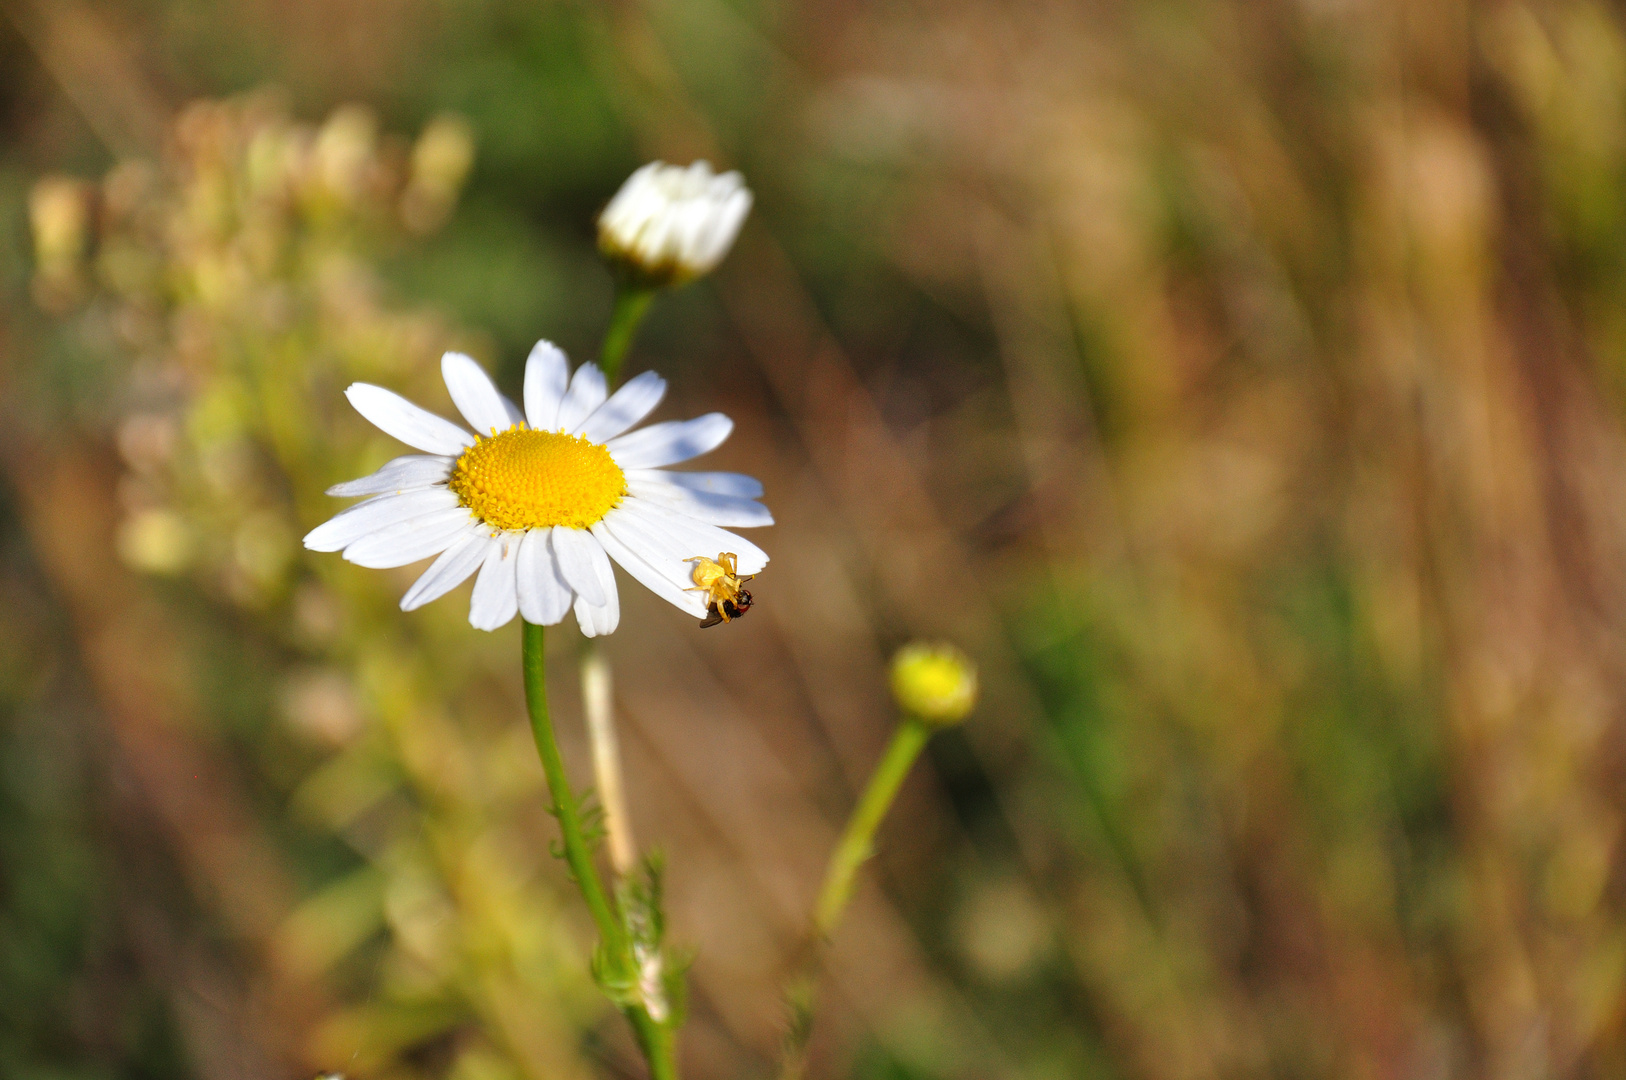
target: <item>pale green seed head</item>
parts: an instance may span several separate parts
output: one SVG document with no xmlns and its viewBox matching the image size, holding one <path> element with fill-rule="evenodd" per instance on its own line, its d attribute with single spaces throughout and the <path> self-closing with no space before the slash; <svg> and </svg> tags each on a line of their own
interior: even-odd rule
<svg viewBox="0 0 1626 1080">
<path fill-rule="evenodd" d="M 891 686 L 900 710 L 931 724 L 944 726 L 962 722 L 975 705 L 978 693 L 977 667 L 962 651 L 948 643 L 912 643 L 899 650 L 894 658 L 891 670 Z"/>
</svg>

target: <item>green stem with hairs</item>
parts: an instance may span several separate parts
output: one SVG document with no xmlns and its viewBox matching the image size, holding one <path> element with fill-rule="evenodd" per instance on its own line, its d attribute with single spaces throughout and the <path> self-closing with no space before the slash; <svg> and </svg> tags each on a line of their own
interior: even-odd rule
<svg viewBox="0 0 1626 1080">
<path fill-rule="evenodd" d="M 581 820 L 579 807 L 569 784 L 547 706 L 544 655 L 544 626 L 523 622 L 523 671 L 528 714 L 562 836 L 565 860 L 600 933 L 601 981 L 616 985 L 636 985 L 637 974 L 627 933 L 600 878 Z M 672 1030 L 654 1020 L 641 1003 L 618 1003 L 632 1025 L 649 1067 L 651 1080 L 677 1080 Z"/>
<path fill-rule="evenodd" d="M 624 358 L 631 346 L 641 323 L 656 293 L 656 288 L 618 281 L 610 322 L 601 349 L 599 364 L 611 386 L 615 384 Z"/>
</svg>

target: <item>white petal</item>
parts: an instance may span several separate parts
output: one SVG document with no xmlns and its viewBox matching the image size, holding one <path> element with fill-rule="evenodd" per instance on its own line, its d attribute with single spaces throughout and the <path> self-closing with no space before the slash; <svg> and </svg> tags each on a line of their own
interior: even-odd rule
<svg viewBox="0 0 1626 1080">
<path fill-rule="evenodd" d="M 660 402 L 666 391 L 666 381 L 653 371 L 646 371 L 631 379 L 617 391 L 579 426 L 577 433 L 596 443 L 602 443 L 623 433 L 647 416 Z"/>
<path fill-rule="evenodd" d="M 708 524 L 735 527 L 759 527 L 772 525 L 774 521 L 771 512 L 755 500 L 695 491 L 681 486 L 654 480 L 635 479 L 627 479 L 629 493 L 637 497 L 649 499 Z"/>
<path fill-rule="evenodd" d="M 687 421 L 671 421 L 653 425 L 612 440 L 607 445 L 615 461 L 624 469 L 643 469 L 675 464 L 709 452 L 725 441 L 733 428 L 733 421 L 721 413 L 712 413 Z"/>
<path fill-rule="evenodd" d="M 456 425 L 412 403 L 394 392 L 371 384 L 354 383 L 346 391 L 346 396 L 359 413 L 382 431 L 409 445 L 432 454 L 455 456 L 474 442 L 473 437 Z"/>
<path fill-rule="evenodd" d="M 442 596 L 459 585 L 478 569 L 484 557 L 485 547 L 489 540 L 484 531 L 471 523 L 466 534 L 460 539 L 454 541 L 417 580 L 400 602 L 401 611 L 412 611 Z"/>
<path fill-rule="evenodd" d="M 621 541 L 610 526 L 615 522 L 617 511 L 613 511 L 605 519 L 592 527 L 592 531 L 610 556 L 632 577 L 658 596 L 697 618 L 704 618 L 708 602 L 700 592 L 684 592 L 685 586 L 670 581 Z"/>
<path fill-rule="evenodd" d="M 612 595 L 606 604 L 593 610 L 597 620 L 597 632 L 600 637 L 612 633 L 618 628 L 620 612 L 619 601 L 617 596 Z"/>
<path fill-rule="evenodd" d="M 533 346 L 527 361 L 524 383 L 524 405 L 530 427 L 536 430 L 550 431 L 556 429 L 559 405 L 565 394 L 569 374 L 567 360 L 563 351 L 549 341 L 541 340 Z"/>
<path fill-rule="evenodd" d="M 649 263 L 658 264 L 676 262 L 681 258 L 681 238 L 679 233 L 682 209 L 678 207 L 666 207 L 647 224 L 640 238 L 639 249 Z"/>
<path fill-rule="evenodd" d="M 488 376 L 475 360 L 463 353 L 446 352 L 442 359 L 443 378 L 453 401 L 466 420 L 480 436 L 488 436 L 506 429 L 509 423 L 502 397 Z"/>
<path fill-rule="evenodd" d="M 442 482 L 449 477 L 454 458 L 441 456 L 407 455 L 393 459 L 368 476 L 331 486 L 325 491 L 328 496 L 345 497 L 400 492 L 408 489 L 427 486 Z"/>
<path fill-rule="evenodd" d="M 710 204 L 703 200 L 692 200 L 676 206 L 671 216 L 672 230 L 672 245 L 684 262 L 698 270 L 703 270 L 695 262 L 698 241 L 710 218 L 711 210 Z"/>
<path fill-rule="evenodd" d="M 600 631 L 600 610 L 586 603 L 579 595 L 574 601 L 573 606 L 579 629 L 584 637 L 592 638 L 600 635 L 604 631 Z"/>
<path fill-rule="evenodd" d="M 440 553 L 448 547 L 466 531 L 474 519 L 466 508 L 459 506 L 446 510 L 438 511 L 395 524 L 365 537 L 345 548 L 343 558 L 360 566 L 381 569 L 407 565 Z"/>
<path fill-rule="evenodd" d="M 621 542 L 622 546 L 646 563 L 652 573 L 657 574 L 674 589 L 684 592 L 694 586 L 694 564 L 687 561 L 695 554 L 685 545 L 679 543 L 662 530 L 636 514 L 626 514 L 626 502 L 605 516 L 611 535 Z"/>
<path fill-rule="evenodd" d="M 578 594 L 572 606 L 584 636 L 602 636 L 612 633 L 618 627 L 620 610 L 618 596 L 613 575 L 606 557 L 604 564 L 606 576 L 603 582 L 606 592 L 606 598 L 603 604 L 591 604 Z"/>
<path fill-rule="evenodd" d="M 561 575 L 551 545 L 551 529 L 533 529 L 526 533 L 520 548 L 517 572 L 517 589 L 520 611 L 527 621 L 540 625 L 556 625 L 571 608 L 573 593 Z"/>
<path fill-rule="evenodd" d="M 508 426 L 526 425 L 526 415 L 519 405 L 505 395 L 499 395 L 508 420 Z"/>
<path fill-rule="evenodd" d="M 752 194 L 743 188 L 732 193 L 721 206 L 713 207 L 704 228 L 694 244 L 694 258 L 696 263 L 709 269 L 721 261 L 733 244 L 752 204 Z"/>
<path fill-rule="evenodd" d="M 699 492 L 753 499 L 760 498 L 763 493 L 763 485 L 755 478 L 744 474 L 728 472 L 675 472 L 659 469 L 625 470 L 629 482 L 635 479 L 660 481 L 681 486 Z"/>
<path fill-rule="evenodd" d="M 310 550 L 330 552 L 340 550 L 370 534 L 408 519 L 458 506 L 458 495 L 442 487 L 432 487 L 396 494 L 386 494 L 349 507 L 313 530 L 304 537 L 304 545 Z"/>
<path fill-rule="evenodd" d="M 599 219 L 600 227 L 621 234 L 644 217 L 647 212 L 644 208 L 651 200 L 653 192 L 653 176 L 663 164 L 659 162 L 652 162 L 639 168 L 624 183 L 602 212 Z"/>
<path fill-rule="evenodd" d="M 759 546 L 742 537 L 647 500 L 630 498 L 623 501 L 619 509 L 659 530 L 673 545 L 690 547 L 684 557 L 702 555 L 714 559 L 719 552 L 731 552 L 737 555 L 739 572 L 743 574 L 759 573 L 768 563 L 768 556 Z"/>
<path fill-rule="evenodd" d="M 552 530 L 552 547 L 564 580 L 591 605 L 602 605 L 605 601 L 605 594 L 601 585 L 601 575 L 597 562 L 605 557 L 602 549 L 586 531 L 556 525 Z"/>
<path fill-rule="evenodd" d="M 589 603 L 584 595 L 578 595 L 573 606 L 576 611 L 576 624 L 588 638 L 602 638 L 603 634 L 614 634 L 616 626 L 621 626 L 621 596 L 616 594 L 615 573 L 610 567 L 610 559 L 595 541 L 592 546 L 598 549 L 598 558 L 592 562 L 599 574 L 598 581 L 605 595 L 605 603 Z"/>
<path fill-rule="evenodd" d="M 591 413 L 604 403 L 607 393 L 605 376 L 596 364 L 584 363 L 574 374 L 567 392 L 562 400 L 554 427 L 559 430 L 572 431 Z"/>
<path fill-rule="evenodd" d="M 685 169 L 679 170 L 677 189 L 685 199 L 694 199 L 702 196 L 714 181 L 714 174 L 710 162 L 704 159 L 698 159 Z"/>
<path fill-rule="evenodd" d="M 612 565 L 601 544 L 596 539 L 592 539 L 592 563 L 604 600 L 602 604 L 593 606 L 603 608 L 611 612 L 609 626 L 601 632 L 608 633 L 613 631 L 618 621 L 618 591 Z"/>
<path fill-rule="evenodd" d="M 633 513 L 627 513 L 627 507 L 638 500 L 628 500 L 605 517 L 610 532 L 621 545 L 634 554 L 670 586 L 680 591 L 686 591 L 694 587 L 693 574 L 695 566 L 691 561 L 698 553 L 683 541 L 672 538 L 665 528 Z"/>
<path fill-rule="evenodd" d="M 584 637 L 592 638 L 597 636 L 596 621 L 592 609 L 580 597 L 576 597 L 573 603 L 573 609 L 577 619 L 578 627 Z"/>
<path fill-rule="evenodd" d="M 666 213 L 669 203 L 665 196 L 656 186 L 648 185 L 641 189 L 633 192 L 633 197 L 626 205 L 620 219 L 616 224 L 613 239 L 620 239 L 624 248 L 634 248 L 640 245 L 654 223 Z"/>
<path fill-rule="evenodd" d="M 493 631 L 507 624 L 518 611 L 516 575 L 521 534 L 505 533 L 493 538 L 486 550 L 486 555 L 472 594 L 469 619 L 471 625 L 477 629 Z"/>
</svg>

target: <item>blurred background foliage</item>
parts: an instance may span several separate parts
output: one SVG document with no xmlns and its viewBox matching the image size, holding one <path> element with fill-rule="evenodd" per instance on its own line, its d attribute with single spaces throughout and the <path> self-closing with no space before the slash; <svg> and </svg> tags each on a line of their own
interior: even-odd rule
<svg viewBox="0 0 1626 1080">
<path fill-rule="evenodd" d="M 511 392 L 535 337 L 591 357 L 612 298 L 591 220 L 629 171 L 652 157 L 741 168 L 759 197 L 739 248 L 716 276 L 660 301 L 629 363 L 673 378 L 672 416 L 724 408 L 740 425 L 713 465 L 762 475 L 778 520 L 752 618 L 709 633 L 637 589 L 610 644 L 637 829 L 667 853 L 673 934 L 697 950 L 684 1060 L 691 1076 L 763 1076 L 771 1070 L 787 973 L 833 836 L 890 728 L 883 658 L 918 634 L 959 640 L 982 664 L 986 697 L 972 723 L 933 742 L 832 951 L 813 1074 L 870 1077 L 1606 1077 L 1626 1073 L 1626 438 L 1626 32 L 1619 7 L 1581 0 L 1195 0 L 882 3 L 746 0 L 0 0 L 0 1074 L 22 1078 L 274 1078 L 338 1067 L 357 1077 L 484 1079 L 636 1074 L 636 1053 L 586 977 L 589 930 L 557 862 L 522 713 L 516 627 L 480 635 L 453 598 L 405 618 L 394 607 L 409 578 L 305 555 L 297 538 L 333 510 L 320 491 L 395 454 L 340 398 L 359 377 L 447 410 L 434 361 L 446 346 L 470 349 Z M 550 640 L 566 756 L 587 777 L 570 633 Z"/>
</svg>

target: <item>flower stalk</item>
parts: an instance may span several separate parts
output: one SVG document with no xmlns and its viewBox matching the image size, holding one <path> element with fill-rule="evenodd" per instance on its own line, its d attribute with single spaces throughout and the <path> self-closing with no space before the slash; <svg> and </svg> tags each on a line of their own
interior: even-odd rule
<svg viewBox="0 0 1626 1080">
<path fill-rule="evenodd" d="M 610 322 L 602 344 L 599 363 L 609 385 L 613 387 L 616 383 L 622 363 L 657 292 L 657 288 L 622 280 L 617 285 Z"/>
<path fill-rule="evenodd" d="M 884 755 L 874 771 L 831 856 L 817 902 L 813 922 L 813 939 L 807 943 L 807 957 L 784 990 L 787 1017 L 779 1080 L 800 1080 L 805 1075 L 807 1046 L 811 1038 L 815 1011 L 815 991 L 822 949 L 832 935 L 851 898 L 859 868 L 874 854 L 874 838 L 904 781 L 931 736 L 934 727 L 910 715 L 897 727 Z"/>
<path fill-rule="evenodd" d="M 522 657 L 527 706 L 533 732 L 562 836 L 564 858 L 598 929 L 601 938 L 594 966 L 596 979 L 617 1004 L 632 1025 L 653 1080 L 677 1080 L 672 1028 L 655 1020 L 636 996 L 628 996 L 622 988 L 637 986 L 640 973 L 623 920 L 615 910 L 596 867 L 578 803 L 570 787 L 547 705 L 544 655 L 545 627 L 527 621 L 523 622 Z"/>
<path fill-rule="evenodd" d="M 787 1025 L 782 1044 L 780 1080 L 801 1080 L 805 1073 L 807 1047 L 812 1034 L 816 1003 L 815 990 L 824 945 L 829 941 L 853 894 L 858 870 L 874 854 L 874 839 L 910 770 L 935 731 L 963 722 L 975 705 L 979 691 L 976 666 L 963 652 L 949 644 L 913 643 L 898 651 L 892 662 L 889 682 L 902 719 L 847 823 L 829 861 L 814 912 L 812 934 L 795 975 L 786 984 Z"/>
<path fill-rule="evenodd" d="M 932 729 L 920 719 L 910 716 L 898 726 L 882 759 L 876 768 L 831 857 L 815 910 L 814 927 L 820 938 L 828 938 L 835 929 L 853 893 L 857 871 L 874 853 L 874 837 L 910 770 L 930 737 Z"/>
</svg>

